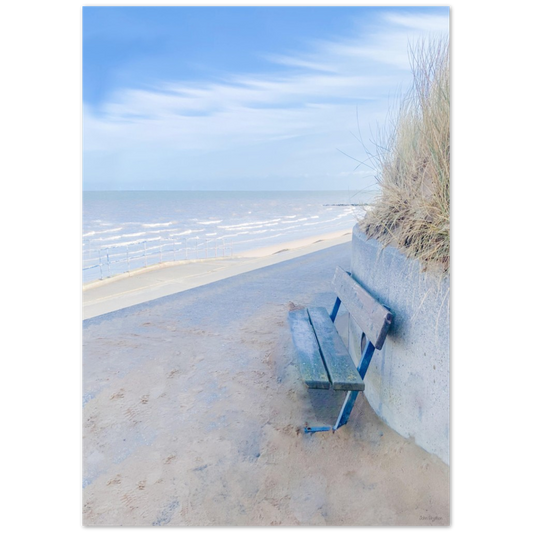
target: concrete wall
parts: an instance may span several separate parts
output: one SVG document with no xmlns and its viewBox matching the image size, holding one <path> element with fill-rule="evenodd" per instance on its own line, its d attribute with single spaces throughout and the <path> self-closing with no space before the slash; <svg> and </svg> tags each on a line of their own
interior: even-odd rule
<svg viewBox="0 0 533 533">
<path fill-rule="evenodd" d="M 413 437 L 418 445 L 449 463 L 449 277 L 421 272 L 418 262 L 408 259 L 393 247 L 382 248 L 374 239 L 367 240 L 357 227 L 353 229 L 351 267 L 352 276 L 377 299 L 394 313 L 393 323 L 383 349 L 375 352 L 365 379 L 366 385 L 365 394 L 377 414 L 391 427 L 405 437 Z M 360 355 L 360 330 L 351 320 L 349 336 L 349 345 L 354 359 L 358 362 Z"/>
</svg>

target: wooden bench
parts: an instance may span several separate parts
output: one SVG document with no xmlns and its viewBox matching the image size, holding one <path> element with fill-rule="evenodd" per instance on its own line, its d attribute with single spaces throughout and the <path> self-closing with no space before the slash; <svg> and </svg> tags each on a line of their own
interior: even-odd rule
<svg viewBox="0 0 533 533">
<path fill-rule="evenodd" d="M 392 319 L 392 312 L 376 300 L 341 268 L 337 267 L 332 284 L 337 297 L 331 315 L 322 307 L 312 307 L 289 312 L 289 320 L 294 346 L 299 358 L 302 377 L 308 388 L 347 391 L 346 397 L 335 426 L 304 427 L 306 433 L 335 430 L 347 423 L 358 393 L 364 390 L 364 378 L 375 349 L 380 350 L 384 344 Z M 341 302 L 362 331 L 361 346 L 361 357 L 358 367 L 356 367 L 334 324 Z"/>
</svg>

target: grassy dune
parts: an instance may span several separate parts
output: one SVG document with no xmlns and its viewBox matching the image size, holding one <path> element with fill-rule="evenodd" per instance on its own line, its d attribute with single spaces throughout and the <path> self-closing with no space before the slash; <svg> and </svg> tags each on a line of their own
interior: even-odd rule
<svg viewBox="0 0 533 533">
<path fill-rule="evenodd" d="M 449 49 L 448 40 L 421 43 L 412 50 L 411 59 L 413 82 L 411 90 L 403 100 L 388 135 L 383 142 L 379 142 L 376 157 L 380 193 L 376 202 L 359 226 L 365 233 L 386 245 L 392 244 L 400 249 L 409 257 L 418 259 L 426 268 L 435 267 L 445 271 L 449 270 L 450 254 L 450 90 Z"/>
</svg>

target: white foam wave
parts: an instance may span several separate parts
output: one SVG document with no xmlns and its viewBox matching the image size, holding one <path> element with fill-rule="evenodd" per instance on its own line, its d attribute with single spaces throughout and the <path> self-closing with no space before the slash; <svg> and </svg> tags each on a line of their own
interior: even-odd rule
<svg viewBox="0 0 533 533">
<path fill-rule="evenodd" d="M 144 239 L 140 240 L 126 241 L 114 244 L 107 246 L 107 248 L 112 248 L 123 247 L 133 245 L 140 245 L 149 242 L 158 241 L 162 240 L 161 237 L 153 237 L 155 238 Z"/>
<path fill-rule="evenodd" d="M 169 237 L 174 237 L 178 236 L 189 235 L 193 233 L 201 233 L 205 231 L 204 229 L 196 230 L 189 230 L 191 229 L 178 233 L 174 233 L 169 235 Z"/>
<path fill-rule="evenodd" d="M 93 239 L 92 242 L 105 242 L 117 240 L 122 238 L 123 237 L 119 235 L 117 236 L 116 236 L 104 238 Z"/>
<path fill-rule="evenodd" d="M 123 229 L 122 227 L 117 227 L 119 228 L 115 228 L 106 230 L 96 231 L 97 230 L 90 231 L 82 235 L 82 237 L 86 237 L 90 236 L 104 234 L 119 231 Z"/>
<path fill-rule="evenodd" d="M 164 223 L 152 223 L 142 224 L 142 227 L 150 228 L 153 227 L 167 227 L 172 225 L 176 223 L 174 222 L 168 222 Z"/>
<path fill-rule="evenodd" d="M 257 221 L 239 224 L 233 225 L 227 225 L 219 226 L 220 229 L 232 229 L 254 227 L 262 227 L 266 225 L 271 225 L 274 223 L 278 224 L 281 219 L 279 218 L 277 219 L 273 219 L 265 221 Z"/>
<path fill-rule="evenodd" d="M 302 222 L 305 221 L 309 219 L 308 217 L 304 217 L 296 220 L 291 220 L 283 221 L 280 223 L 285 224 L 298 222 Z"/>
</svg>

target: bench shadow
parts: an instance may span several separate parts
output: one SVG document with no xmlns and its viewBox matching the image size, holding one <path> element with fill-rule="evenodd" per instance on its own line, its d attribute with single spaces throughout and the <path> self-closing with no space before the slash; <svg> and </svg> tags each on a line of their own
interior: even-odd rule
<svg viewBox="0 0 533 533">
<path fill-rule="evenodd" d="M 327 390 L 321 389 L 308 389 L 308 393 L 314 419 L 306 420 L 306 424 L 313 425 L 319 424 L 330 425 L 334 425 L 340 412 L 342 406 L 346 395 L 345 391 L 335 391 L 332 389 Z"/>
</svg>

